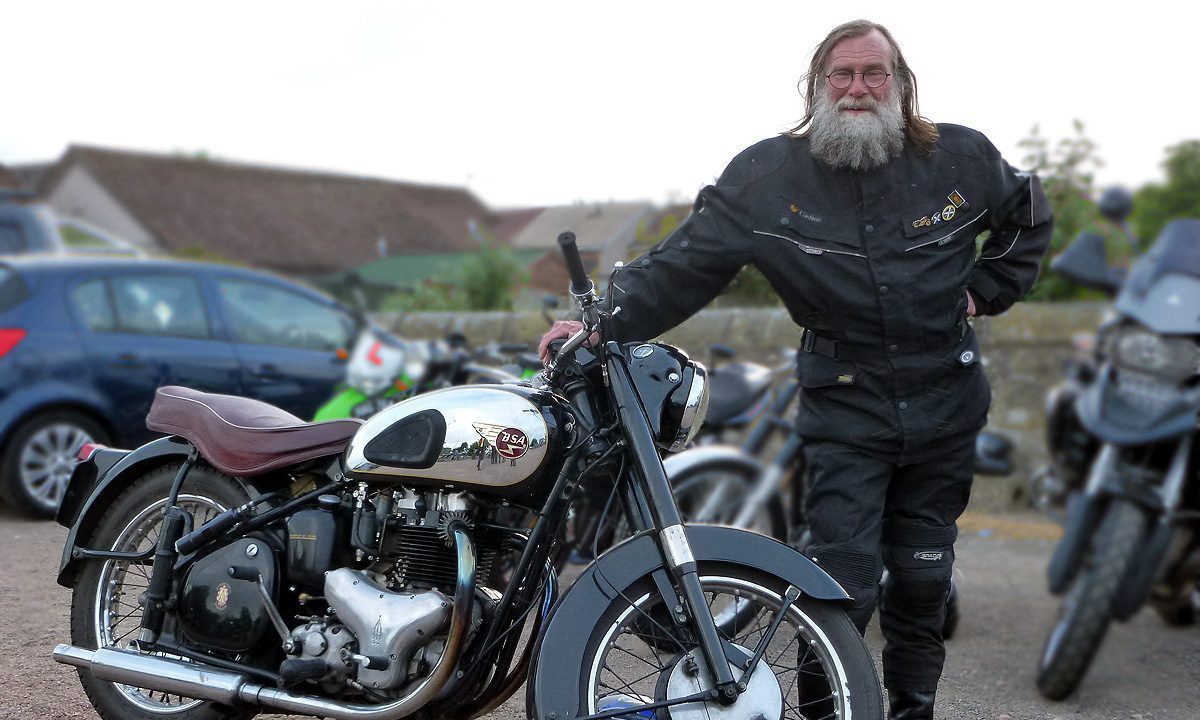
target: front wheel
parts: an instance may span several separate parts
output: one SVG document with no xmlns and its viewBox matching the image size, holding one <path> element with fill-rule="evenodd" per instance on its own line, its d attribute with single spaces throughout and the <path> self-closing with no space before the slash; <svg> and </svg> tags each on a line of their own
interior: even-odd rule
<svg viewBox="0 0 1200 720">
<path fill-rule="evenodd" d="M 869 653 L 850 620 L 839 606 L 802 596 L 786 611 L 783 621 L 734 706 L 723 708 L 712 701 L 673 705 L 668 712 L 672 720 L 701 720 L 711 715 L 740 720 L 762 717 L 807 720 L 818 718 L 882 718 L 881 686 Z M 616 597 L 592 632 L 581 673 L 581 709 L 587 714 L 688 696 L 713 689 L 701 650 L 689 628 L 673 624 L 652 578 L 647 577 Z M 740 677 L 781 603 L 787 585 L 778 578 L 748 567 L 717 564 L 701 568 L 700 582 L 711 614 L 716 618 L 724 609 L 742 604 L 752 605 L 757 612 L 735 627 L 719 629 L 735 679 Z"/>
<path fill-rule="evenodd" d="M 73 588 L 71 615 L 71 636 L 73 645 L 90 649 L 107 646 L 125 649 L 137 638 L 143 613 L 138 598 L 148 588 L 152 559 L 144 562 L 114 561 L 90 561 L 82 566 Z M 96 533 L 88 541 L 88 546 L 124 552 L 143 551 L 156 545 L 167 498 L 179 466 L 175 464 L 154 468 L 135 480 L 119 495 L 99 522 Z M 199 700 L 98 679 L 85 669 L 78 670 L 85 692 L 99 715 L 107 720 L 225 720 L 245 718 L 254 714 Z M 250 498 L 237 482 L 206 466 L 196 465 L 189 472 L 178 497 L 178 504 L 193 516 L 196 528 L 226 509 L 245 503 Z"/>
<path fill-rule="evenodd" d="M 1142 510 L 1127 500 L 1114 499 L 1110 504 L 1097 531 L 1092 537 L 1083 564 L 1065 598 L 1055 625 L 1047 639 L 1038 670 L 1037 683 L 1040 692 L 1049 699 L 1060 700 L 1071 694 L 1082 680 L 1102 641 L 1112 617 L 1113 604 L 1144 534 L 1146 523 Z"/>
</svg>

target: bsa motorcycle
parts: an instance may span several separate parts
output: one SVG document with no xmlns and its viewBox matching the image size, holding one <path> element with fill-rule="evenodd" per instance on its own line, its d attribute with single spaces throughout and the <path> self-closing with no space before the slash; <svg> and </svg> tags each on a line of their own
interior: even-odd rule
<svg viewBox="0 0 1200 720">
<path fill-rule="evenodd" d="M 1055 268 L 1080 282 L 1117 293 L 1113 316 L 1097 331 L 1095 369 L 1076 389 L 1074 400 L 1054 424 L 1071 428 L 1070 454 L 1086 456 L 1086 469 L 1068 500 L 1063 536 L 1048 567 L 1049 590 L 1065 597 L 1040 659 L 1037 682 L 1042 695 L 1062 700 L 1079 686 L 1112 620 L 1126 620 L 1148 601 L 1172 625 L 1194 623 L 1200 588 L 1200 488 L 1194 447 L 1200 410 L 1200 238 L 1200 220 L 1176 220 L 1167 225 L 1149 252 L 1138 260 L 1126 279 L 1112 272 L 1105 262 L 1102 239 L 1085 233 L 1056 262 Z"/>
<path fill-rule="evenodd" d="M 572 234 L 559 237 L 585 328 L 560 345 L 542 383 L 463 386 L 423 394 L 384 409 L 369 419 L 308 424 L 260 402 L 163 387 L 147 422 L 169 436 L 132 451 L 87 447 L 72 480 L 58 520 L 69 528 L 58 582 L 72 588 L 71 641 L 54 649 L 55 660 L 76 666 L 91 703 L 104 718 L 240 719 L 264 710 L 341 719 L 480 718 L 527 683 L 527 717 L 551 720 L 653 717 L 662 710 L 677 719 L 799 717 L 815 704 L 832 707 L 836 718 L 882 718 L 882 695 L 872 659 L 843 609 L 848 596 L 823 571 L 789 547 L 757 534 L 724 527 L 683 525 L 658 453 L 689 444 L 704 418 L 708 391 L 704 367 L 666 344 L 606 342 L 608 318 L 585 273 Z M 560 598 L 551 558 L 576 487 L 595 483 L 616 487 L 621 511 L 636 533 L 588 565 Z M 720 630 L 713 617 L 740 599 L 760 608 L 745 624 Z M 537 517 L 527 530 L 494 521 L 516 506 Z M 601 344 L 583 347 L 593 332 Z"/>
</svg>

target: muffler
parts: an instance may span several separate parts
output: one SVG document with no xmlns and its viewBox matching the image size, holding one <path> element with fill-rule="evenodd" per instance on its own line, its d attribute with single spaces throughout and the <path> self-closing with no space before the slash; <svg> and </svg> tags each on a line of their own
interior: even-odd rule
<svg viewBox="0 0 1200 720">
<path fill-rule="evenodd" d="M 233 706 L 245 704 L 278 708 L 294 713 L 343 720 L 398 720 L 414 713 L 433 699 L 455 671 L 466 636 L 474 595 L 476 563 L 474 548 L 464 525 L 452 522 L 448 527 L 453 535 L 458 556 L 458 573 L 454 603 L 445 650 L 428 677 L 404 698 L 380 705 L 359 705 L 302 695 L 250 682 L 246 675 L 203 664 L 109 647 L 93 650 L 65 644 L 58 645 L 52 654 L 56 661 L 87 670 L 100 679 Z"/>
<path fill-rule="evenodd" d="M 138 687 L 150 688 L 168 693 L 231 705 L 239 704 L 243 689 L 257 687 L 250 683 L 247 676 L 190 662 L 109 647 L 92 650 L 60 643 L 54 650 L 53 657 L 56 661 L 88 670 L 97 678 Z"/>
</svg>

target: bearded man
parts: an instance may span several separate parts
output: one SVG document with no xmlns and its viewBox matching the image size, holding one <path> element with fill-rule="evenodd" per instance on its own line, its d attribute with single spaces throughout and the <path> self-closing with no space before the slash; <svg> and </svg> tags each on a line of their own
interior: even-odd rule
<svg viewBox="0 0 1200 720">
<path fill-rule="evenodd" d="M 610 284 L 609 307 L 622 307 L 610 324 L 619 340 L 646 340 L 680 323 L 720 293 L 744 265 L 753 263 L 768 279 L 803 332 L 795 364 L 803 390 L 796 430 L 804 437 L 809 480 L 807 507 L 813 542 L 804 552 L 843 585 L 854 601 L 848 612 L 862 633 L 879 602 L 884 674 L 892 719 L 931 718 L 945 653 L 941 631 L 951 578 L 957 519 L 967 505 L 973 473 L 974 439 L 985 421 L 991 393 L 981 368 L 979 347 L 967 317 L 1003 313 L 1033 285 L 1051 234 L 1052 217 L 1038 179 L 1015 171 L 982 134 L 961 126 L 931 123 L 918 114 L 915 78 L 889 31 L 877 24 L 857 20 L 835 28 L 816 49 L 807 76 L 807 114 L 795 130 L 749 147 L 734 159 L 715 185 L 702 189 L 689 219 L 652 251 L 618 272 Z M 809 681 L 801 689 L 806 715 L 819 718 L 828 707 Z M 579 323 L 561 322 L 542 339 L 543 358 L 550 341 L 578 330 Z M 876 591 L 884 566 L 890 571 L 881 599 Z M 978 253 L 975 237 L 991 231 Z"/>
</svg>

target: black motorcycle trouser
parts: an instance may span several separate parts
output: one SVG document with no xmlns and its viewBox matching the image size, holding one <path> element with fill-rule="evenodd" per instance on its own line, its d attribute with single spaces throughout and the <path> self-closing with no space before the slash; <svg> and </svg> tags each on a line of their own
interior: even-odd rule
<svg viewBox="0 0 1200 720">
<path fill-rule="evenodd" d="M 865 631 L 878 603 L 885 644 L 882 654 L 885 686 L 890 690 L 933 692 L 937 687 L 945 657 L 942 629 L 951 581 L 958 519 L 968 503 L 974 464 L 974 435 L 966 442 L 955 442 L 945 454 L 919 464 L 901 465 L 882 461 L 841 443 L 822 441 L 807 443 L 804 451 L 808 469 L 806 509 L 812 540 L 805 553 L 844 587 L 854 601 L 848 612 L 861 633 Z M 889 571 L 882 598 L 878 597 L 883 567 Z"/>
</svg>

